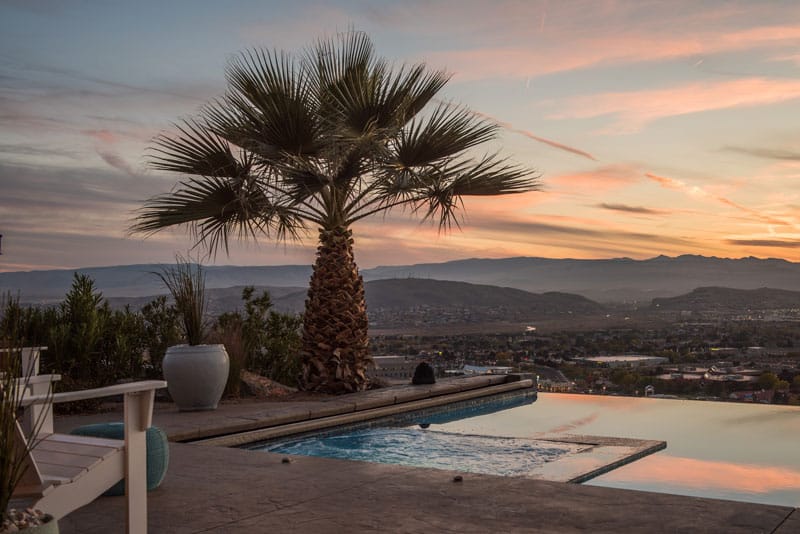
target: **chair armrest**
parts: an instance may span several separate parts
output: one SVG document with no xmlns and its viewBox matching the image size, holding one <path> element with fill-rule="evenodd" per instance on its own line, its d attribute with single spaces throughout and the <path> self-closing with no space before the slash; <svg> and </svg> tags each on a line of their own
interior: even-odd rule
<svg viewBox="0 0 800 534">
<path fill-rule="evenodd" d="M 160 380 L 150 380 L 127 383 L 98 388 L 59 393 L 51 395 L 34 395 L 29 397 L 23 398 L 21 404 L 25 406 L 36 404 L 59 403 L 106 397 L 129 393 L 133 393 L 150 391 L 167 387 L 166 381 Z"/>
<path fill-rule="evenodd" d="M 46 383 L 56 382 L 61 380 L 61 374 L 46 374 L 44 375 L 36 375 L 24 378 L 17 379 L 17 384 L 20 386 L 24 386 L 37 384 Z"/>
</svg>

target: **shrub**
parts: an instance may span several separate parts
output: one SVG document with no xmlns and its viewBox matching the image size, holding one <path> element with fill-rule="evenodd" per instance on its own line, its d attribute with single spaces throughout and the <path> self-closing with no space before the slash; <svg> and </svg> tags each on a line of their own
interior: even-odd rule
<svg viewBox="0 0 800 534">
<path fill-rule="evenodd" d="M 300 353 L 302 320 L 301 316 L 279 313 L 272 310 L 271 298 L 266 290 L 256 297 L 254 287 L 250 286 L 243 289 L 242 296 L 244 303 L 244 315 L 240 312 L 232 312 L 221 315 L 218 319 L 217 330 L 235 332 L 240 329 L 243 347 L 246 357 L 246 368 L 286 385 L 295 386 L 301 368 Z"/>
<path fill-rule="evenodd" d="M 159 379 L 162 375 L 162 364 L 164 356 L 168 347 L 178 344 L 181 340 L 181 330 L 178 313 L 174 306 L 168 305 L 166 296 L 160 296 L 144 306 L 141 311 L 144 328 L 146 349 L 149 361 L 144 366 L 144 372 L 146 376 Z"/>
</svg>

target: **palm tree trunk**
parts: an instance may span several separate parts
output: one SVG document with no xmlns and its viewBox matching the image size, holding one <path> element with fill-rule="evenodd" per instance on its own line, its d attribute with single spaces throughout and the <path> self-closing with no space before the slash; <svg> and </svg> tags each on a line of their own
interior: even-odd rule
<svg viewBox="0 0 800 534">
<path fill-rule="evenodd" d="M 303 365 L 300 386 L 303 390 L 331 393 L 342 393 L 365 390 L 368 385 L 365 368 L 372 363 L 368 347 L 368 325 L 363 280 L 354 261 L 352 232 L 343 226 L 330 230 L 320 229 L 319 245 L 308 292 L 304 321 L 302 357 Z"/>
</svg>

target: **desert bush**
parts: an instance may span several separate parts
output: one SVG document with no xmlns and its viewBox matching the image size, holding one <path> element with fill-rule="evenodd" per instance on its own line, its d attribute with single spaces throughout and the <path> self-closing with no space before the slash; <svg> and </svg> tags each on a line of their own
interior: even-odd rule
<svg viewBox="0 0 800 534">
<path fill-rule="evenodd" d="M 221 322 L 218 321 L 216 326 L 210 336 L 209 342 L 223 344 L 229 357 L 229 372 L 224 394 L 228 396 L 239 397 L 241 390 L 241 382 L 240 377 L 242 369 L 246 369 L 247 361 L 247 354 L 243 337 L 241 321 L 237 321 L 235 316 L 228 314 L 228 319 Z"/>
<path fill-rule="evenodd" d="M 146 326 L 142 314 L 131 311 L 127 305 L 124 310 L 108 312 L 104 320 L 99 350 L 99 361 L 95 361 L 101 373 L 99 379 L 104 384 L 110 384 L 124 378 L 139 378 L 143 372 L 143 354 L 148 347 L 146 336 Z"/>
<path fill-rule="evenodd" d="M 267 291 L 263 291 L 260 296 L 255 296 L 255 287 L 249 286 L 243 289 L 244 314 L 238 311 L 222 314 L 217 320 L 217 330 L 234 332 L 240 328 L 243 346 L 246 356 L 246 368 L 286 385 L 296 386 L 301 366 L 299 355 L 301 343 L 301 334 L 302 320 L 301 316 L 280 313 L 272 310 L 271 299 Z"/>
<path fill-rule="evenodd" d="M 146 348 L 148 356 L 148 361 L 144 366 L 144 374 L 151 378 L 160 378 L 162 374 L 162 364 L 167 348 L 181 342 L 182 336 L 178 313 L 175 307 L 167 304 L 167 296 L 160 296 L 144 306 L 141 311 L 142 318 L 144 323 Z"/>
</svg>

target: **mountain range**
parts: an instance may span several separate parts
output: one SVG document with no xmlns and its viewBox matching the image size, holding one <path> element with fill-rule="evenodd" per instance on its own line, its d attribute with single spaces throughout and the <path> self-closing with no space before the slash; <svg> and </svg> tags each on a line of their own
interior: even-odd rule
<svg viewBox="0 0 800 534">
<path fill-rule="evenodd" d="M 778 259 L 741 258 L 731 259 L 690 255 L 674 257 L 660 256 L 645 260 L 637 260 L 626 258 L 590 260 L 536 258 L 526 257 L 499 259 L 468 259 L 448 262 L 397 266 L 382 266 L 361 271 L 365 281 L 396 279 L 438 280 L 496 286 L 538 293 L 558 292 L 575 294 L 603 303 L 637 301 L 648 305 L 653 298 L 672 297 L 688 293 L 697 288 L 713 286 L 747 290 L 767 287 L 787 290 L 800 291 L 800 264 Z M 70 286 L 74 270 L 89 275 L 106 297 L 139 297 L 164 293 L 164 288 L 153 272 L 162 270 L 165 266 L 152 264 L 58 270 L 0 273 L 0 292 L 10 291 L 26 302 L 46 302 L 61 299 Z M 233 266 L 210 266 L 206 268 L 207 288 L 223 288 L 250 285 L 301 290 L 307 286 L 311 271 L 308 265 L 251 267 Z"/>
</svg>

